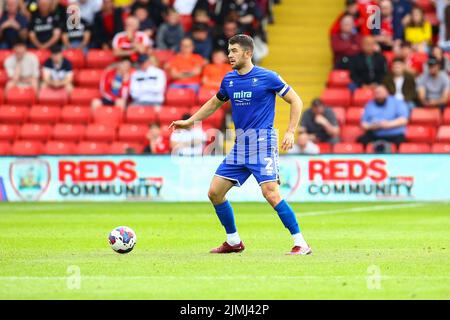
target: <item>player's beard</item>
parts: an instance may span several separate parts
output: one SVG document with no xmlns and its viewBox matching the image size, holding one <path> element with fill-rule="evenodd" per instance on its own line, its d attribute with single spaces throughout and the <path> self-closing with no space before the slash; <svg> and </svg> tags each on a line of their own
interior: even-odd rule
<svg viewBox="0 0 450 320">
<path fill-rule="evenodd" d="M 236 61 L 234 65 L 233 67 L 232 65 L 232 69 L 236 70 L 240 70 L 241 69 L 245 66 L 245 61 L 244 63 L 243 59 L 240 59 Z"/>
</svg>

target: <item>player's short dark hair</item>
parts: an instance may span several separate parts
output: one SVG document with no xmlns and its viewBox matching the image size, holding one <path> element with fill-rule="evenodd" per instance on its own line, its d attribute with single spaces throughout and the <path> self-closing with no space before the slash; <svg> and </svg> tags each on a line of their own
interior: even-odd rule
<svg viewBox="0 0 450 320">
<path fill-rule="evenodd" d="M 237 44 L 241 46 L 244 50 L 245 51 L 249 51 L 253 52 L 254 50 L 254 43 L 253 39 L 249 36 L 244 34 L 237 34 L 229 39 L 228 43 L 231 45 Z"/>
</svg>

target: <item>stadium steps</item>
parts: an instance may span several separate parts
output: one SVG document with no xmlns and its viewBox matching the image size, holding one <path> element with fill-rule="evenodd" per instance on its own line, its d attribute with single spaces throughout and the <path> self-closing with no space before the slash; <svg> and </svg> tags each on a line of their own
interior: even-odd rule
<svg viewBox="0 0 450 320">
<path fill-rule="evenodd" d="M 331 67 L 332 56 L 331 52 L 328 32 L 332 22 L 343 9 L 343 1 L 329 0 L 283 0 L 281 5 L 274 6 L 275 23 L 268 26 L 269 54 L 262 62 L 262 66 L 277 72 L 301 95 L 306 109 L 314 97 L 318 97 L 322 91 Z M 289 119 L 288 106 L 278 97 L 275 122 L 275 127 L 280 130 L 280 140 L 282 134 L 287 127 Z"/>
</svg>

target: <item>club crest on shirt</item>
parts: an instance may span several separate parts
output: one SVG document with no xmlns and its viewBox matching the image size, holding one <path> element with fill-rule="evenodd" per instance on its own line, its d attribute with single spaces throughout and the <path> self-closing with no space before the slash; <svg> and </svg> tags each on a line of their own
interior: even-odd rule
<svg viewBox="0 0 450 320">
<path fill-rule="evenodd" d="M 256 87 L 258 83 L 258 79 L 257 78 L 253 78 L 252 80 L 252 84 L 253 88 L 255 85 Z"/>
<path fill-rule="evenodd" d="M 233 82 L 231 79 L 229 82 L 229 87 L 233 87 Z"/>
</svg>

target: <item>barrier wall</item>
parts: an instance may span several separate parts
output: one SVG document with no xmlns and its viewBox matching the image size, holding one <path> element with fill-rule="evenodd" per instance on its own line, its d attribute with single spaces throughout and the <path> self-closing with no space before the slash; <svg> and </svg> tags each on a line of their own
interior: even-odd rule
<svg viewBox="0 0 450 320">
<path fill-rule="evenodd" d="M 4 157 L 0 158 L 0 201 L 112 201 L 135 200 L 160 201 L 207 201 L 207 192 L 212 176 L 223 157 L 188 158 L 164 156 L 57 156 L 51 157 L 24 158 Z M 362 201 L 385 200 L 406 200 L 431 201 L 450 200 L 450 155 L 323 155 L 314 157 L 306 156 L 280 156 L 281 191 L 289 201 Z M 230 191 L 229 198 L 235 201 L 263 201 L 258 185 L 252 176 L 241 188 L 234 188 Z"/>
</svg>

